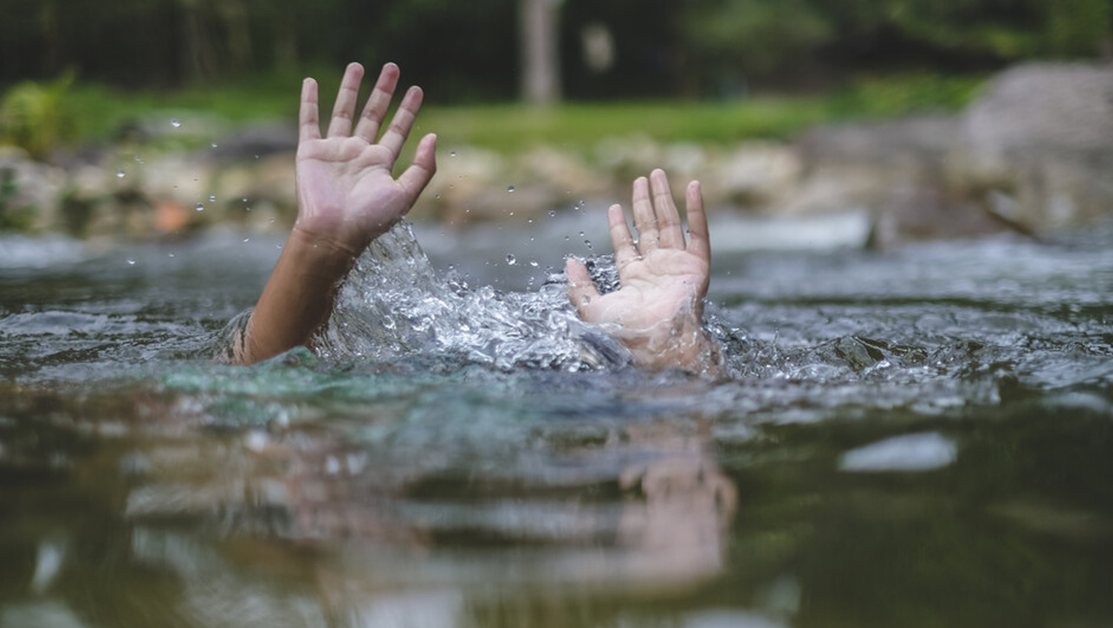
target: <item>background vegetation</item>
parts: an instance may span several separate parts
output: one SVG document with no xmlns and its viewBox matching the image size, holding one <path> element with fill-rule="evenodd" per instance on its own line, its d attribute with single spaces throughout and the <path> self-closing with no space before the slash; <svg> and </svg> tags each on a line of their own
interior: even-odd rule
<svg viewBox="0 0 1113 628">
<path fill-rule="evenodd" d="M 834 86 L 852 75 L 900 72 L 984 73 L 1024 59 L 1094 57 L 1109 49 L 1113 12 L 1112 0 L 549 0 L 559 3 L 562 75 L 566 96 L 575 99 L 735 95 L 756 89 L 809 90 Z M 352 58 L 375 64 L 391 58 L 402 64 L 411 80 L 428 86 L 431 97 L 442 102 L 505 100 L 516 96 L 518 85 L 518 6 L 521 0 L 145 0 L 0 0 L 0 86 L 27 79 L 50 80 L 71 69 L 80 81 L 100 81 L 127 87 L 179 87 L 192 83 L 275 73 L 299 73 L 314 67 L 334 68 Z M 583 40 L 590 27 L 607 32 L 613 45 L 613 62 L 605 67 L 589 65 Z"/>
<path fill-rule="evenodd" d="M 406 81 L 426 86 L 430 106 L 424 121 L 441 129 L 450 124 L 463 141 L 509 150 L 533 142 L 589 143 L 603 132 L 620 135 L 636 131 L 664 140 L 730 141 L 750 137 L 777 137 L 829 118 L 892 116 L 925 109 L 956 109 L 968 101 L 989 72 L 1025 59 L 1097 58 L 1113 51 L 1113 0 L 537 0 L 557 3 L 562 92 L 571 104 L 545 113 L 514 105 L 521 82 L 519 15 L 525 0 L 189 0 L 0 0 L 0 142 L 17 143 L 39 158 L 59 143 L 111 139 L 123 124 L 182 108 L 212 111 L 232 121 L 293 116 L 297 106 L 291 95 L 304 74 L 318 76 L 325 94 L 333 91 L 343 63 L 355 59 L 372 66 L 391 59 L 403 65 Z M 608 45 L 604 60 L 592 59 L 591 34 Z"/>
</svg>

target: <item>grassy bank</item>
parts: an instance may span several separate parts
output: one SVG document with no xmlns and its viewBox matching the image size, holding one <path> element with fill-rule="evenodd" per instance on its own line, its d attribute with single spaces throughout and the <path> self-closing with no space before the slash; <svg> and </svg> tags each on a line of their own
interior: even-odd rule
<svg viewBox="0 0 1113 628">
<path fill-rule="evenodd" d="M 685 102 L 681 101 L 570 103 L 542 111 L 517 104 L 471 104 L 447 106 L 430 105 L 423 111 L 418 132 L 436 131 L 442 138 L 442 145 L 473 145 L 508 153 L 542 142 L 574 150 L 589 150 L 601 137 L 640 135 L 661 142 L 690 141 L 713 144 L 752 139 L 789 137 L 814 124 L 836 120 L 887 118 L 920 111 L 949 111 L 959 109 L 974 95 L 982 81 L 978 79 L 917 75 L 857 81 L 843 90 L 830 94 L 803 96 L 760 96 L 734 101 Z M 262 76 L 236 83 L 196 86 L 166 91 L 152 90 L 124 91 L 97 84 L 76 83 L 68 87 L 62 107 L 73 122 L 69 143 L 112 141 L 121 127 L 135 121 L 158 122 L 186 114 L 204 114 L 235 126 L 261 120 L 292 120 L 296 115 L 300 76 Z M 339 77 L 320 71 L 326 112 Z"/>
</svg>

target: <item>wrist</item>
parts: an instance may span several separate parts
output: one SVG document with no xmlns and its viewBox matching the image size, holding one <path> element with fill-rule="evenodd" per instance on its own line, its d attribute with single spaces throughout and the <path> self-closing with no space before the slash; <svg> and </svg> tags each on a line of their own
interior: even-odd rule
<svg viewBox="0 0 1113 628">
<path fill-rule="evenodd" d="M 662 323 L 649 329 L 621 329 L 614 335 L 630 350 L 636 364 L 642 368 L 657 369 L 677 368 L 702 375 L 717 376 L 721 371 L 721 352 L 717 341 L 708 336 L 698 321 Z"/>
<path fill-rule="evenodd" d="M 287 246 L 297 246 L 318 252 L 321 256 L 355 260 L 369 244 L 353 237 L 344 235 L 339 229 L 330 229 L 306 223 L 300 219 L 295 222 L 288 239 Z"/>
</svg>

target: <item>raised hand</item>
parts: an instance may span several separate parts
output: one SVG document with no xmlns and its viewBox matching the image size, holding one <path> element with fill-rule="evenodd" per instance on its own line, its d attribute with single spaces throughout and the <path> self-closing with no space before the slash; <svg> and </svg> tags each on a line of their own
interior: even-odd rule
<svg viewBox="0 0 1113 628">
<path fill-rule="evenodd" d="M 273 272 L 233 350 L 233 362 L 250 364 L 312 341 L 312 335 L 328 321 L 334 302 L 336 288 L 365 248 L 407 213 L 435 173 L 435 135 L 426 135 L 417 146 L 413 163 L 396 178 L 391 173 L 416 117 L 424 94 L 418 87 L 409 88 L 385 133 L 378 137 L 400 74 L 395 64 L 385 64 L 358 121 L 354 121 L 363 67 L 353 62 L 346 69 L 325 137 L 321 135 L 317 83 L 310 77 L 303 82 L 299 118 L 299 140 L 296 165 L 298 217 Z"/>
<path fill-rule="evenodd" d="M 315 239 L 322 240 L 357 254 L 408 212 L 435 172 L 435 134 L 425 135 L 417 146 L 413 163 L 395 179 L 391 172 L 422 104 L 423 94 L 419 87 L 409 87 L 387 130 L 379 135 L 400 75 L 399 68 L 390 62 L 384 66 L 359 118 L 355 119 L 359 88 L 364 72 L 362 65 L 353 62 L 346 69 L 325 135 L 321 136 L 317 83 L 310 77 L 303 82 L 299 119 L 299 142 L 297 154 L 297 188 L 299 212 L 294 228 Z"/>
<path fill-rule="evenodd" d="M 699 182 L 692 181 L 685 192 L 690 237 L 686 244 L 678 211 L 672 197 L 666 174 L 660 169 L 652 171 L 649 180 L 641 176 L 633 184 L 633 212 L 638 241 L 631 235 L 621 205 L 609 207 L 608 218 L 621 289 L 601 296 L 583 264 L 576 259 L 568 259 L 569 296 L 583 320 L 612 327 L 614 335 L 630 349 L 639 365 L 651 368 L 674 367 L 716 375 L 721 367 L 718 348 L 702 330 L 703 301 L 709 284 L 710 252 L 709 235 Z"/>
</svg>

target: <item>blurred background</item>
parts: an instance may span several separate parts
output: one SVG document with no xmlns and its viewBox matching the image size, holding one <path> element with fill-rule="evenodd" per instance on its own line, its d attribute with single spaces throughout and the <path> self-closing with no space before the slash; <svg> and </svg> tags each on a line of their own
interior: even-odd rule
<svg viewBox="0 0 1113 628">
<path fill-rule="evenodd" d="M 256 197 L 274 219 L 292 216 L 290 185 L 278 185 L 290 172 L 248 172 L 233 186 L 175 162 L 160 168 L 155 156 L 207 149 L 224 164 L 290 153 L 299 79 L 310 74 L 320 79 L 327 106 L 345 63 L 357 59 L 372 69 L 391 60 L 403 67 L 404 81 L 424 86 L 428 104 L 419 125 L 442 135 L 441 147 L 461 157 L 450 174 L 472 183 L 437 190 L 417 211 L 449 223 L 507 217 L 499 192 L 516 185 L 516 201 L 546 210 L 564 205 L 563 192 L 583 197 L 623 196 L 629 176 L 661 164 L 684 176 L 709 177 L 713 205 L 758 212 L 796 208 L 811 213 L 817 197 L 832 199 L 822 210 L 866 208 L 875 223 L 885 201 L 860 191 L 913 182 L 911 196 L 975 203 L 1016 228 L 1042 231 L 1046 196 L 1028 203 L 1023 181 L 998 186 L 1000 142 L 970 170 L 993 170 L 973 183 L 924 172 L 939 170 L 938 155 L 977 135 L 948 126 L 899 127 L 868 138 L 806 134 L 820 126 L 961 114 L 983 95 L 997 73 L 1035 62 L 1070 62 L 1107 70 L 1113 49 L 1113 3 L 1109 0 L 597 0 L 319 0 L 119 0 L 109 3 L 86 0 L 0 1 L 0 143 L 18 147 L 35 162 L 48 162 L 64 170 L 38 171 L 5 152 L 5 192 L 0 195 L 0 228 L 106 232 L 168 232 L 221 217 L 185 213 L 199 204 L 231 211 L 221 199 L 237 198 L 236 212 Z M 1106 75 L 1054 83 L 1067 65 L 1021 82 L 1014 92 L 1042 97 L 1061 92 L 1105 93 Z M 825 160 L 869 162 L 855 191 L 829 190 L 801 179 Z M 1013 127 L 1026 125 L 1029 118 L 1070 119 L 1073 111 L 1098 112 L 1070 127 L 1097 138 L 1108 103 L 1082 100 L 1063 111 L 1036 104 Z M 1067 222 L 1074 226 L 1110 196 L 1075 193 Z M 895 179 L 873 171 L 891 168 L 896 145 L 910 147 L 916 167 Z M 94 207 L 137 203 L 151 220 L 100 216 Z M 1013 204 L 1007 207 L 977 191 L 991 184 Z M 98 165 L 102 174 L 74 175 L 78 167 Z M 1004 178 L 1030 179 L 1011 164 Z M 763 143 L 756 152 L 733 150 L 755 140 Z M 705 174 L 727 161 L 735 164 L 729 172 Z M 1055 128 L 1048 133 L 1061 138 L 1075 132 Z"/>
<path fill-rule="evenodd" d="M 1110 49 L 1111 3 L 1107 0 L 964 0 L 958 3 L 935 0 L 497 0 L 384 0 L 371 3 L 352 0 L 119 0 L 109 3 L 86 0 L 2 1 L 4 19 L 0 27 L 0 81 L 8 85 L 25 79 L 48 80 L 70 71 L 80 80 L 123 88 L 172 89 L 202 83 L 255 80 L 268 75 L 298 75 L 310 68 L 338 69 L 349 60 L 394 60 L 439 103 L 513 100 L 529 82 L 525 70 L 545 71 L 529 64 L 523 43 L 545 38 L 546 28 L 554 33 L 553 59 L 559 94 L 571 100 L 645 98 L 735 98 L 755 89 L 813 93 L 836 89 L 866 73 L 878 75 L 909 73 L 982 74 L 1031 58 L 1095 58 Z"/>
</svg>

